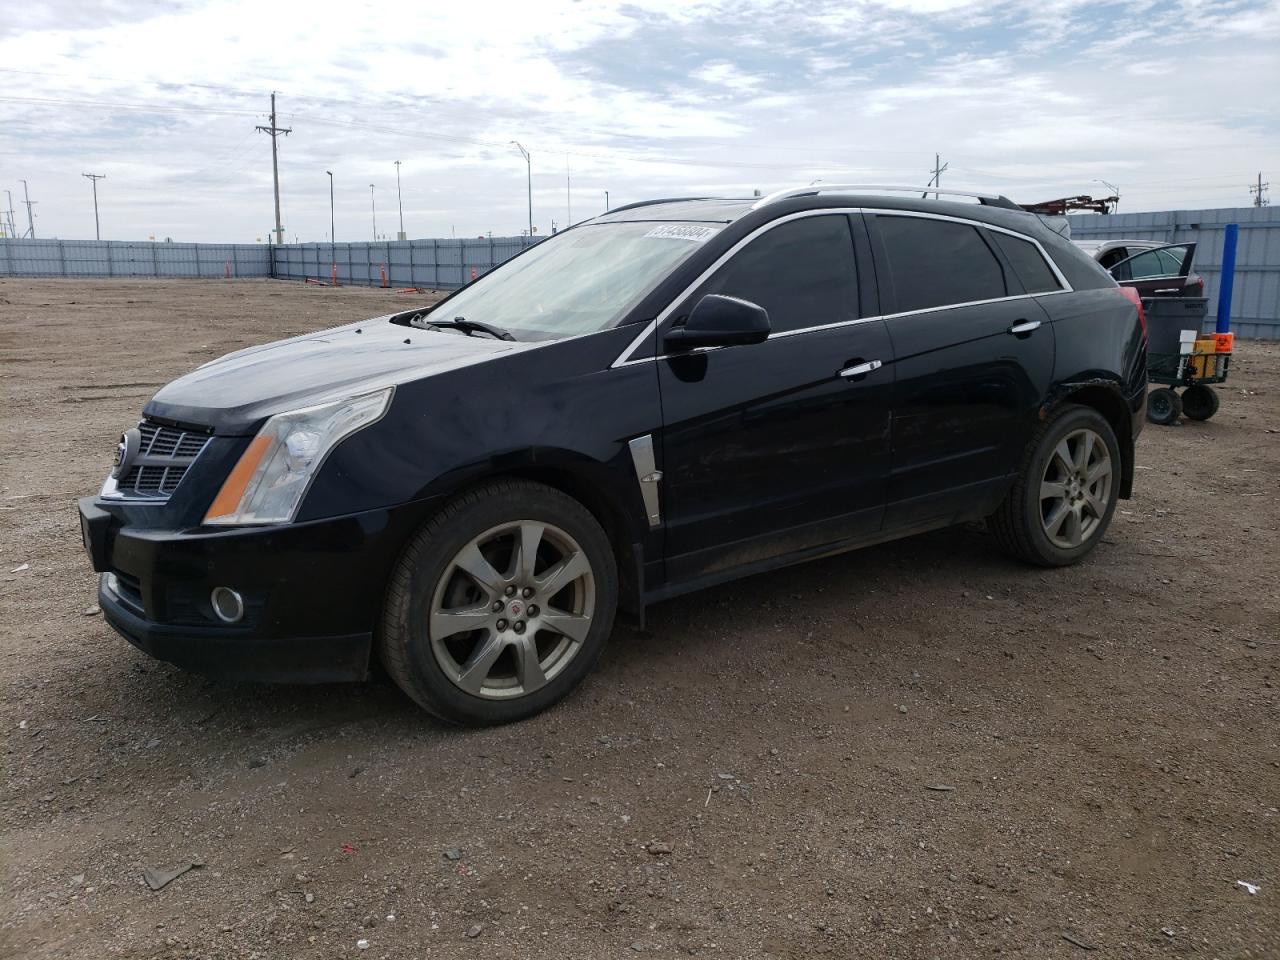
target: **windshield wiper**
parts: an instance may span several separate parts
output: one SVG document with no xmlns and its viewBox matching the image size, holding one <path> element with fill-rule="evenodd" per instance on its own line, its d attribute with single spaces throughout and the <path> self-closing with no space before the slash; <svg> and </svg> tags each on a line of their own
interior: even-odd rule
<svg viewBox="0 0 1280 960">
<path fill-rule="evenodd" d="M 411 326 L 423 329 L 440 329 L 447 328 L 458 329 L 469 335 L 477 333 L 483 333 L 495 339 L 515 342 L 516 338 L 508 331 L 498 326 L 476 321 L 471 321 L 461 317 L 457 317 L 452 320 L 429 320 L 419 316 L 412 318 L 409 322 Z"/>
</svg>

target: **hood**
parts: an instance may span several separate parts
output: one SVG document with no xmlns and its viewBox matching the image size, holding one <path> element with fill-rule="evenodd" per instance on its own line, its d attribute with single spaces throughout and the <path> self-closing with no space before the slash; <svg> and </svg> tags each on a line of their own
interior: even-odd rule
<svg viewBox="0 0 1280 960">
<path fill-rule="evenodd" d="M 429 331 L 390 323 L 389 317 L 382 317 L 234 352 L 207 364 L 163 387 L 144 408 L 147 416 L 212 427 L 216 433 L 231 435 L 252 433 L 267 416 L 418 379 L 538 345 L 525 342 L 510 342 L 441 331 Z"/>
</svg>

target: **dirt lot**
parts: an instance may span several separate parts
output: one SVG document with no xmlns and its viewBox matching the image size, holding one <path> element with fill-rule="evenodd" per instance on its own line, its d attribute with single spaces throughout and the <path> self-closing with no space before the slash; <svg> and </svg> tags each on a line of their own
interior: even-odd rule
<svg viewBox="0 0 1280 960">
<path fill-rule="evenodd" d="M 595 674 L 562 706 L 524 724 L 476 733 L 442 728 L 385 682 L 315 688 L 256 687 L 209 681 L 146 659 L 89 612 L 96 582 L 81 551 L 73 500 L 99 487 L 118 437 L 158 385 L 218 353 L 404 305 L 404 295 L 259 282 L 0 281 L 0 563 L 0 883 L 0 957 L 675 957 L 969 958 L 990 953 L 1032 958 L 1103 957 L 1280 958 L 1280 348 L 1242 344 L 1215 420 L 1143 433 L 1137 490 L 1098 551 L 1082 567 L 1045 573 L 1006 561 L 977 531 L 950 530 L 756 578 L 656 607 L 643 634 L 620 627 Z M 140 873 L 199 859 L 203 865 L 153 893 Z"/>
</svg>

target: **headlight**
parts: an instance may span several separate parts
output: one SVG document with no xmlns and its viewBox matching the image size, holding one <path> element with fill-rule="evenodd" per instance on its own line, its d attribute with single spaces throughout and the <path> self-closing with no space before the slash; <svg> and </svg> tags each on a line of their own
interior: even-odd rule
<svg viewBox="0 0 1280 960">
<path fill-rule="evenodd" d="M 393 391 L 390 387 L 381 391 L 350 399 L 275 415 L 267 421 L 236 464 L 204 518 L 204 523 L 225 525 L 283 523 L 292 520 L 312 480 L 329 453 L 340 441 L 381 418 L 388 406 Z"/>
</svg>

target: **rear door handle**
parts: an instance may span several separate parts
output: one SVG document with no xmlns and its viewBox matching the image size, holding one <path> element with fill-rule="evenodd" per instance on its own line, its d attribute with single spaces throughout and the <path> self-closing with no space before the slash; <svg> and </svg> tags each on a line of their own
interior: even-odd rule
<svg viewBox="0 0 1280 960">
<path fill-rule="evenodd" d="M 1029 321 L 1020 321 L 1009 328 L 1008 333 L 1014 335 L 1021 335 L 1028 334 L 1039 328 L 1041 324 L 1041 320 L 1033 320 Z"/>
<path fill-rule="evenodd" d="M 842 369 L 838 374 L 843 378 L 855 378 L 863 376 L 878 369 L 883 365 L 879 359 L 862 362 Z"/>
</svg>

